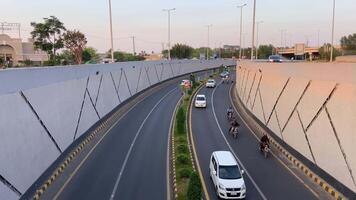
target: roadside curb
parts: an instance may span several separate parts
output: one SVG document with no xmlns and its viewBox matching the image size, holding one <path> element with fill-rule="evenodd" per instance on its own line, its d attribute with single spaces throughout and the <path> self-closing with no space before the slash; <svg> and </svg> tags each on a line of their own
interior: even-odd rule
<svg viewBox="0 0 356 200">
<path fill-rule="evenodd" d="M 230 89 L 230 97 L 235 108 L 239 108 L 239 114 L 243 119 L 243 120 L 247 122 L 246 124 L 254 130 L 257 130 L 262 133 L 269 135 L 270 140 L 274 147 L 281 153 L 298 168 L 302 172 L 316 184 L 331 195 L 334 199 L 339 200 L 345 200 L 347 199 L 342 193 L 338 191 L 304 164 L 294 156 L 288 151 L 272 137 L 268 131 L 266 131 L 266 127 L 263 127 L 254 120 L 252 116 L 248 113 L 245 106 L 242 102 L 235 89 L 236 84 Z"/>
</svg>

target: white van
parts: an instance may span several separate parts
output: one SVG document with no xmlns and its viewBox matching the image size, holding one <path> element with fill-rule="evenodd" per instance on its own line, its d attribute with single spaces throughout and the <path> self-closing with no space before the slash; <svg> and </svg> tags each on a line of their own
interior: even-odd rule
<svg viewBox="0 0 356 200">
<path fill-rule="evenodd" d="M 214 185 L 217 194 L 220 198 L 225 199 L 242 199 L 246 197 L 246 188 L 244 180 L 242 175 L 244 171 L 240 169 L 239 165 L 230 151 L 216 151 L 212 153 L 210 161 L 210 175 Z"/>
</svg>

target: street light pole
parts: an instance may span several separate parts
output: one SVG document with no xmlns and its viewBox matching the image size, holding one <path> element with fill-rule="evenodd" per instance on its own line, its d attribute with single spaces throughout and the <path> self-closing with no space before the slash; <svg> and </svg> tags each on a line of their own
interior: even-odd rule
<svg viewBox="0 0 356 200">
<path fill-rule="evenodd" d="M 111 4 L 111 0 L 109 0 L 109 9 L 110 25 L 110 30 L 111 46 L 111 62 L 114 63 L 114 53 L 113 36 L 112 21 L 112 11 Z"/>
<path fill-rule="evenodd" d="M 207 46 L 207 56 L 206 60 L 209 60 L 209 54 L 210 40 L 210 27 L 213 25 L 211 24 L 209 25 L 207 25 L 208 31 Z"/>
<path fill-rule="evenodd" d="M 252 31 L 252 39 L 251 54 L 251 60 L 255 59 L 254 58 L 254 54 L 253 56 L 254 53 L 255 39 L 255 23 L 256 7 L 256 0 L 254 0 L 253 9 L 253 16 Z"/>
<path fill-rule="evenodd" d="M 333 7 L 332 22 L 332 32 L 331 45 L 330 60 L 331 63 L 333 60 L 333 56 L 334 40 L 334 29 L 335 13 L 335 0 L 333 0 Z"/>
<path fill-rule="evenodd" d="M 240 45 L 239 52 L 239 59 L 243 58 L 242 57 L 242 29 L 243 25 L 242 27 L 243 13 L 242 15 L 243 11 L 243 7 L 247 5 L 248 4 L 244 4 L 240 6 L 236 6 L 239 8 L 240 8 L 240 36 L 239 40 L 240 38 L 239 45 Z"/>
<path fill-rule="evenodd" d="M 136 37 L 134 36 L 130 37 L 132 38 L 133 48 L 133 55 L 136 55 L 136 51 L 135 40 Z"/>
<path fill-rule="evenodd" d="M 171 34 L 170 25 L 171 27 L 170 22 L 170 17 L 171 11 L 177 10 L 175 9 L 177 8 L 174 8 L 170 9 L 164 9 L 162 10 L 168 13 L 168 60 L 171 60 L 171 52 L 170 54 L 171 48 Z"/>
<path fill-rule="evenodd" d="M 256 24 L 257 24 L 256 37 L 256 59 L 258 59 L 258 55 L 259 41 L 259 26 L 262 22 L 263 24 L 263 21 L 257 21 Z"/>
</svg>

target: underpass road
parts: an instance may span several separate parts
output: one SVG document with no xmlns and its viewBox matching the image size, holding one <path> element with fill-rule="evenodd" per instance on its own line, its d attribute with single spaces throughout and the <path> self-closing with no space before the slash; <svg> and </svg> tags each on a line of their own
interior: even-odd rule
<svg viewBox="0 0 356 200">
<path fill-rule="evenodd" d="M 178 87 L 178 82 L 175 83 L 159 90 L 146 98 L 135 106 L 119 121 L 114 126 L 71 179 L 62 188 L 57 195 L 57 199 L 159 199 L 167 199 L 167 187 L 166 166 L 168 134 L 170 122 L 175 106 L 181 96 Z M 120 181 L 118 181 L 118 173 L 123 171 Z M 116 183 L 119 186 L 114 190 Z"/>
<path fill-rule="evenodd" d="M 244 177 L 247 189 L 247 194 L 246 199 L 284 199 L 292 200 L 297 199 L 318 199 L 318 194 L 308 188 L 296 177 L 278 160 L 270 154 L 267 159 L 259 152 L 258 145 L 258 141 L 252 133 L 238 117 L 238 121 L 240 125 L 238 139 L 234 139 L 227 133 L 229 124 L 226 118 L 226 110 L 231 104 L 229 94 L 231 84 L 221 84 L 215 89 L 210 89 L 204 88 L 197 94 L 205 94 L 207 97 L 208 107 L 205 109 L 200 109 L 192 108 L 192 130 L 197 154 L 204 179 L 205 184 L 207 188 L 210 199 L 217 199 L 213 184 L 209 177 L 209 162 L 210 156 L 213 151 L 224 150 L 234 151 L 233 152 L 241 162 L 239 167 L 243 166 L 246 170 Z M 223 132 L 220 131 L 219 126 Z"/>
</svg>

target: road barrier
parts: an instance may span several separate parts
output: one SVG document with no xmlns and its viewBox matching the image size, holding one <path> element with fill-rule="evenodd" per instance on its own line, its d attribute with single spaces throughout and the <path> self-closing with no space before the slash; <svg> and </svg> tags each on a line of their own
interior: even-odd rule
<svg viewBox="0 0 356 200">
<path fill-rule="evenodd" d="M 355 177 L 356 165 L 356 154 L 353 147 L 356 142 L 355 128 L 356 110 L 354 103 L 356 99 L 356 81 L 354 77 L 356 70 L 351 64 L 291 63 L 279 64 L 242 62 L 238 65 L 236 90 L 242 103 L 247 110 L 253 114 L 260 124 L 266 127 L 275 136 L 274 140 L 284 152 L 287 157 L 326 190 L 331 193 L 334 197 L 338 198 L 340 193 L 350 198 L 354 198 L 356 189 Z M 323 181 L 317 177 L 322 177 Z"/>
</svg>

